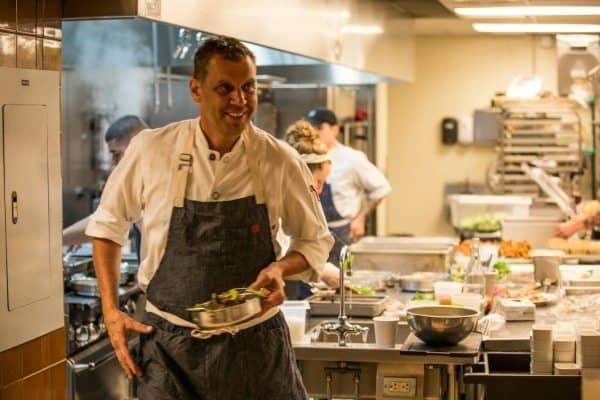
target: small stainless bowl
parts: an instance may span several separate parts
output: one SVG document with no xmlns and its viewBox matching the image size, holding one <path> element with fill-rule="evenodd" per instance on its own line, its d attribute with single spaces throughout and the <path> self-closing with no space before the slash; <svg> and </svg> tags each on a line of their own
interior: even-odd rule
<svg viewBox="0 0 600 400">
<path fill-rule="evenodd" d="M 432 345 L 453 345 L 458 343 L 464 339 L 475 329 L 478 318 L 479 312 L 470 308 L 451 306 L 421 306 L 407 309 L 407 319 L 410 330 L 420 339 L 426 343 Z"/>
<path fill-rule="evenodd" d="M 245 300 L 243 303 L 235 305 L 212 310 L 203 308 L 188 308 L 187 311 L 189 311 L 192 317 L 192 321 L 199 327 L 205 329 L 211 329 L 227 327 L 243 322 L 253 317 L 262 311 L 261 300 L 257 297 L 253 297 Z"/>
</svg>

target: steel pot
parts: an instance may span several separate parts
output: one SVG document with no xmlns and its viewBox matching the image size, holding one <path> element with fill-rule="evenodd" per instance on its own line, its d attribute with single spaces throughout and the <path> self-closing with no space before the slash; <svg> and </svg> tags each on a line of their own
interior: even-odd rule
<svg viewBox="0 0 600 400">
<path fill-rule="evenodd" d="M 243 303 L 212 310 L 200 307 L 187 309 L 190 313 L 192 317 L 192 321 L 199 327 L 205 329 L 211 329 L 227 327 L 243 322 L 253 317 L 262 311 L 261 300 L 257 297 L 252 297 L 246 299 Z"/>
<path fill-rule="evenodd" d="M 410 330 L 421 340 L 430 345 L 453 345 L 458 343 L 467 337 L 475 329 L 478 318 L 479 312 L 470 308 L 439 305 L 441 306 L 432 306 L 412 307 L 407 310 L 407 320 Z"/>
<path fill-rule="evenodd" d="M 408 292 L 433 292 L 433 282 L 447 279 L 447 274 L 438 273 L 432 272 L 418 272 L 413 274 L 400 277 L 400 285 L 402 290 Z"/>
<path fill-rule="evenodd" d="M 83 275 L 75 274 L 69 282 L 71 287 L 75 292 L 76 294 L 84 296 L 99 297 L 99 292 L 96 278 L 91 277 Z"/>
</svg>

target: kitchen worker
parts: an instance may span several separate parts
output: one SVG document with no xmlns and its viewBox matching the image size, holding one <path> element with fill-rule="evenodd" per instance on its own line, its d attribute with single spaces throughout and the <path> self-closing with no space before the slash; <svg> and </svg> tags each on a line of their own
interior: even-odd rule
<svg viewBox="0 0 600 400">
<path fill-rule="evenodd" d="M 578 232 L 591 229 L 598 228 L 600 225 L 600 202 L 596 201 L 592 201 L 583 206 L 582 212 L 572 217 L 568 220 L 560 224 L 558 224 L 555 230 L 555 235 L 562 238 L 568 238 Z"/>
<path fill-rule="evenodd" d="M 125 115 L 112 123 L 107 130 L 104 137 L 111 156 L 113 168 L 117 166 L 132 138 L 141 131 L 149 127 L 140 117 L 133 115 Z M 92 238 L 84 234 L 90 219 L 90 215 L 74 223 L 63 230 L 63 246 L 77 246 L 92 240 Z M 140 235 L 138 227 L 133 223 L 134 236 L 136 243 L 136 250 L 138 254 L 138 260 L 139 262 Z"/>
<path fill-rule="evenodd" d="M 318 196 L 320 195 L 327 178 L 331 170 L 331 161 L 327 153 L 327 149 L 323 142 L 320 140 L 319 133 L 313 128 L 311 124 L 304 120 L 298 120 L 287 128 L 285 135 L 284 140 L 299 153 L 302 161 L 306 163 L 313 176 L 313 184 L 312 188 Z M 339 288 L 339 268 L 331 263 L 327 262 L 318 277 L 329 286 L 333 288 Z M 289 237 L 280 229 L 278 232 L 277 238 L 283 250 L 289 248 Z M 300 284 L 298 296 L 300 298 L 308 297 L 311 293 L 310 288 L 305 285 Z M 293 280 L 300 279 L 300 276 L 290 276 L 287 280 Z"/>
<path fill-rule="evenodd" d="M 329 261 L 339 266 L 339 255 L 342 247 L 364 236 L 366 218 L 381 202 L 391 191 L 391 186 L 385 177 L 367 158 L 364 153 L 353 149 L 340 143 L 337 139 L 340 129 L 337 118 L 334 112 L 325 108 L 319 108 L 309 111 L 306 118 L 319 132 L 321 139 L 328 149 L 328 154 L 332 162 L 332 169 L 323 188 L 320 199 L 329 227 L 335 238 L 335 244 L 330 253 Z"/>
<path fill-rule="evenodd" d="M 317 198 L 310 188 L 313 176 L 290 146 L 252 125 L 251 119 L 258 103 L 255 56 L 238 40 L 222 37 L 206 38 L 194 54 L 194 72 L 189 87 L 192 99 L 199 105 L 200 117 L 173 123 L 162 128 L 140 132 L 131 142 L 122 160 L 109 178 L 99 206 L 85 232 L 93 238 L 94 263 L 99 284 L 105 323 L 117 357 L 126 374 L 138 377 L 138 398 L 143 399 L 308 399 L 290 342 L 288 327 L 277 307 L 284 299 L 283 278 L 297 273 L 312 275 L 311 269 L 319 270 L 324 265 L 333 241 Z M 268 293 L 259 316 L 227 330 L 197 330 L 185 308 L 210 299 L 212 294 L 240 287 L 261 288 Z M 146 312 L 141 323 L 119 311 L 117 297 L 118 268 L 120 247 L 126 239 L 128 225 L 144 213 L 143 233 L 144 252 L 137 279 L 147 298 Z M 287 254 L 278 260 L 279 248 L 274 238 L 280 218 L 283 228 L 292 238 Z M 127 334 L 142 333 L 135 362 L 127 347 Z"/>
</svg>

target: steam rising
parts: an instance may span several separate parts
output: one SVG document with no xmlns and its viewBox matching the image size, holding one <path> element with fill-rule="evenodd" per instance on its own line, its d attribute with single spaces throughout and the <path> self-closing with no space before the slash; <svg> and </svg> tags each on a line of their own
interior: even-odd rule
<svg viewBox="0 0 600 400">
<path fill-rule="evenodd" d="M 152 61 L 150 23 L 138 20 L 101 20 L 97 21 L 63 22 L 64 36 L 63 63 L 67 69 L 75 70 L 83 82 L 83 86 L 88 89 L 87 104 L 82 104 L 86 111 L 104 114 L 114 119 L 126 114 L 145 115 L 152 92 Z"/>
</svg>

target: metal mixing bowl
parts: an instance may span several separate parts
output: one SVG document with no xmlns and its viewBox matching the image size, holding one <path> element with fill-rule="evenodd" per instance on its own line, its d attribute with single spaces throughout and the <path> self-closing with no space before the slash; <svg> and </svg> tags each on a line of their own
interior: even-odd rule
<svg viewBox="0 0 600 400">
<path fill-rule="evenodd" d="M 192 317 L 192 320 L 198 327 L 206 329 L 212 329 L 230 326 L 240 323 L 249 319 L 258 314 L 262 311 L 261 300 L 257 297 L 253 297 L 245 300 L 243 303 L 212 310 L 201 308 L 187 308 Z"/>
<path fill-rule="evenodd" d="M 469 308 L 452 306 L 443 306 L 434 306 L 412 307 L 407 310 L 407 319 L 410 330 L 420 339 L 426 343 L 432 345 L 453 345 L 458 343 L 467 337 L 475 328 L 478 317 L 478 311 Z"/>
</svg>

